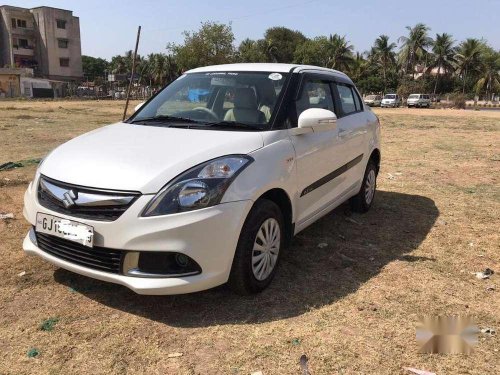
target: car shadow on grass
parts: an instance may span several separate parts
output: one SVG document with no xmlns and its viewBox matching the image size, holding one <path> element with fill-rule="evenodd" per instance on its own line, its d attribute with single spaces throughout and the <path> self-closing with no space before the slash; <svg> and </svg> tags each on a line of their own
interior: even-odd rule
<svg viewBox="0 0 500 375">
<path fill-rule="evenodd" d="M 140 296 L 121 286 L 92 279 L 59 269 L 54 273 L 55 280 L 83 295 L 107 306 L 169 325 L 181 327 L 196 327 L 227 324 L 240 324 L 266 322 L 297 316 L 315 308 L 334 303 L 338 299 L 355 292 L 361 285 L 375 276 L 389 263 L 395 260 L 409 262 L 434 260 L 426 257 L 415 257 L 409 254 L 422 243 L 434 225 L 439 213 L 434 201 L 426 197 L 378 190 L 374 204 L 369 213 L 363 215 L 351 214 L 346 203 L 297 235 L 281 259 L 280 267 L 270 287 L 261 294 L 243 297 L 235 295 L 225 286 L 194 294 L 171 296 Z"/>
</svg>

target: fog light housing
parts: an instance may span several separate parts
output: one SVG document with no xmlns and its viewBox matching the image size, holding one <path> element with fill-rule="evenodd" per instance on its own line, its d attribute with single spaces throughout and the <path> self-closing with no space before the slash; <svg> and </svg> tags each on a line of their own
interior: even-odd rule
<svg viewBox="0 0 500 375">
<path fill-rule="evenodd" d="M 124 273 L 129 276 L 157 278 L 180 277 L 191 276 L 200 274 L 202 270 L 198 263 L 188 256 L 184 254 L 176 252 L 154 252 L 143 251 L 139 252 L 129 252 L 126 256 L 124 262 Z"/>
</svg>

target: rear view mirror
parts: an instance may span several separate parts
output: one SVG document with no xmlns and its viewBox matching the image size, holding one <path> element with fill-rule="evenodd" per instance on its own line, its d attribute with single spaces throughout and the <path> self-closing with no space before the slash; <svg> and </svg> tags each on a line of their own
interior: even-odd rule
<svg viewBox="0 0 500 375">
<path fill-rule="evenodd" d="M 335 129 L 337 118 L 334 112 L 325 109 L 317 108 L 311 108 L 302 112 L 299 117 L 298 122 L 298 127 L 293 129 L 292 130 L 295 135 L 308 133 L 313 132 L 318 132 L 331 130 Z"/>
</svg>

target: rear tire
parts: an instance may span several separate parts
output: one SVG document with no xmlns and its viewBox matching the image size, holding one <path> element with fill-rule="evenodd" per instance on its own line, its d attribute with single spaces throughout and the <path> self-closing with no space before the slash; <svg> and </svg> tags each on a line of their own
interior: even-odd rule
<svg viewBox="0 0 500 375">
<path fill-rule="evenodd" d="M 366 168 L 361 188 L 357 195 L 351 198 L 350 201 L 351 210 L 355 212 L 362 213 L 366 213 L 370 208 L 373 203 L 375 196 L 376 189 L 377 167 L 374 161 L 370 159 Z"/>
<path fill-rule="evenodd" d="M 285 242 L 284 221 L 282 213 L 279 207 L 272 201 L 265 199 L 261 199 L 256 202 L 248 215 L 240 234 L 228 282 L 231 289 L 236 293 L 240 295 L 247 295 L 261 292 L 270 284 L 275 274 Z"/>
</svg>

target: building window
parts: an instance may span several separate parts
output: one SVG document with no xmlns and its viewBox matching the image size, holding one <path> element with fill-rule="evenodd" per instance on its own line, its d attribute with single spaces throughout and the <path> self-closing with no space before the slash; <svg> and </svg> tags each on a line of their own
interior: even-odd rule
<svg viewBox="0 0 500 375">
<path fill-rule="evenodd" d="M 58 59 L 60 60 L 60 66 L 63 67 L 69 67 L 69 58 L 62 58 Z"/>
<path fill-rule="evenodd" d="M 11 26 L 12 28 L 16 28 L 17 26 L 16 20 L 17 19 L 13 18 L 11 20 Z"/>
<path fill-rule="evenodd" d="M 17 27 L 23 28 L 27 28 L 27 24 L 26 20 L 17 19 Z"/>
<path fill-rule="evenodd" d="M 69 44 L 68 40 L 64 39 L 58 39 L 58 47 L 61 48 L 66 49 L 68 48 L 68 44 Z"/>
<path fill-rule="evenodd" d="M 57 28 L 60 29 L 66 29 L 66 22 L 67 21 L 58 19 L 56 20 Z"/>
<path fill-rule="evenodd" d="M 18 39 L 18 42 L 19 48 L 26 48 L 30 47 L 28 45 L 28 40 L 26 39 Z"/>
</svg>

